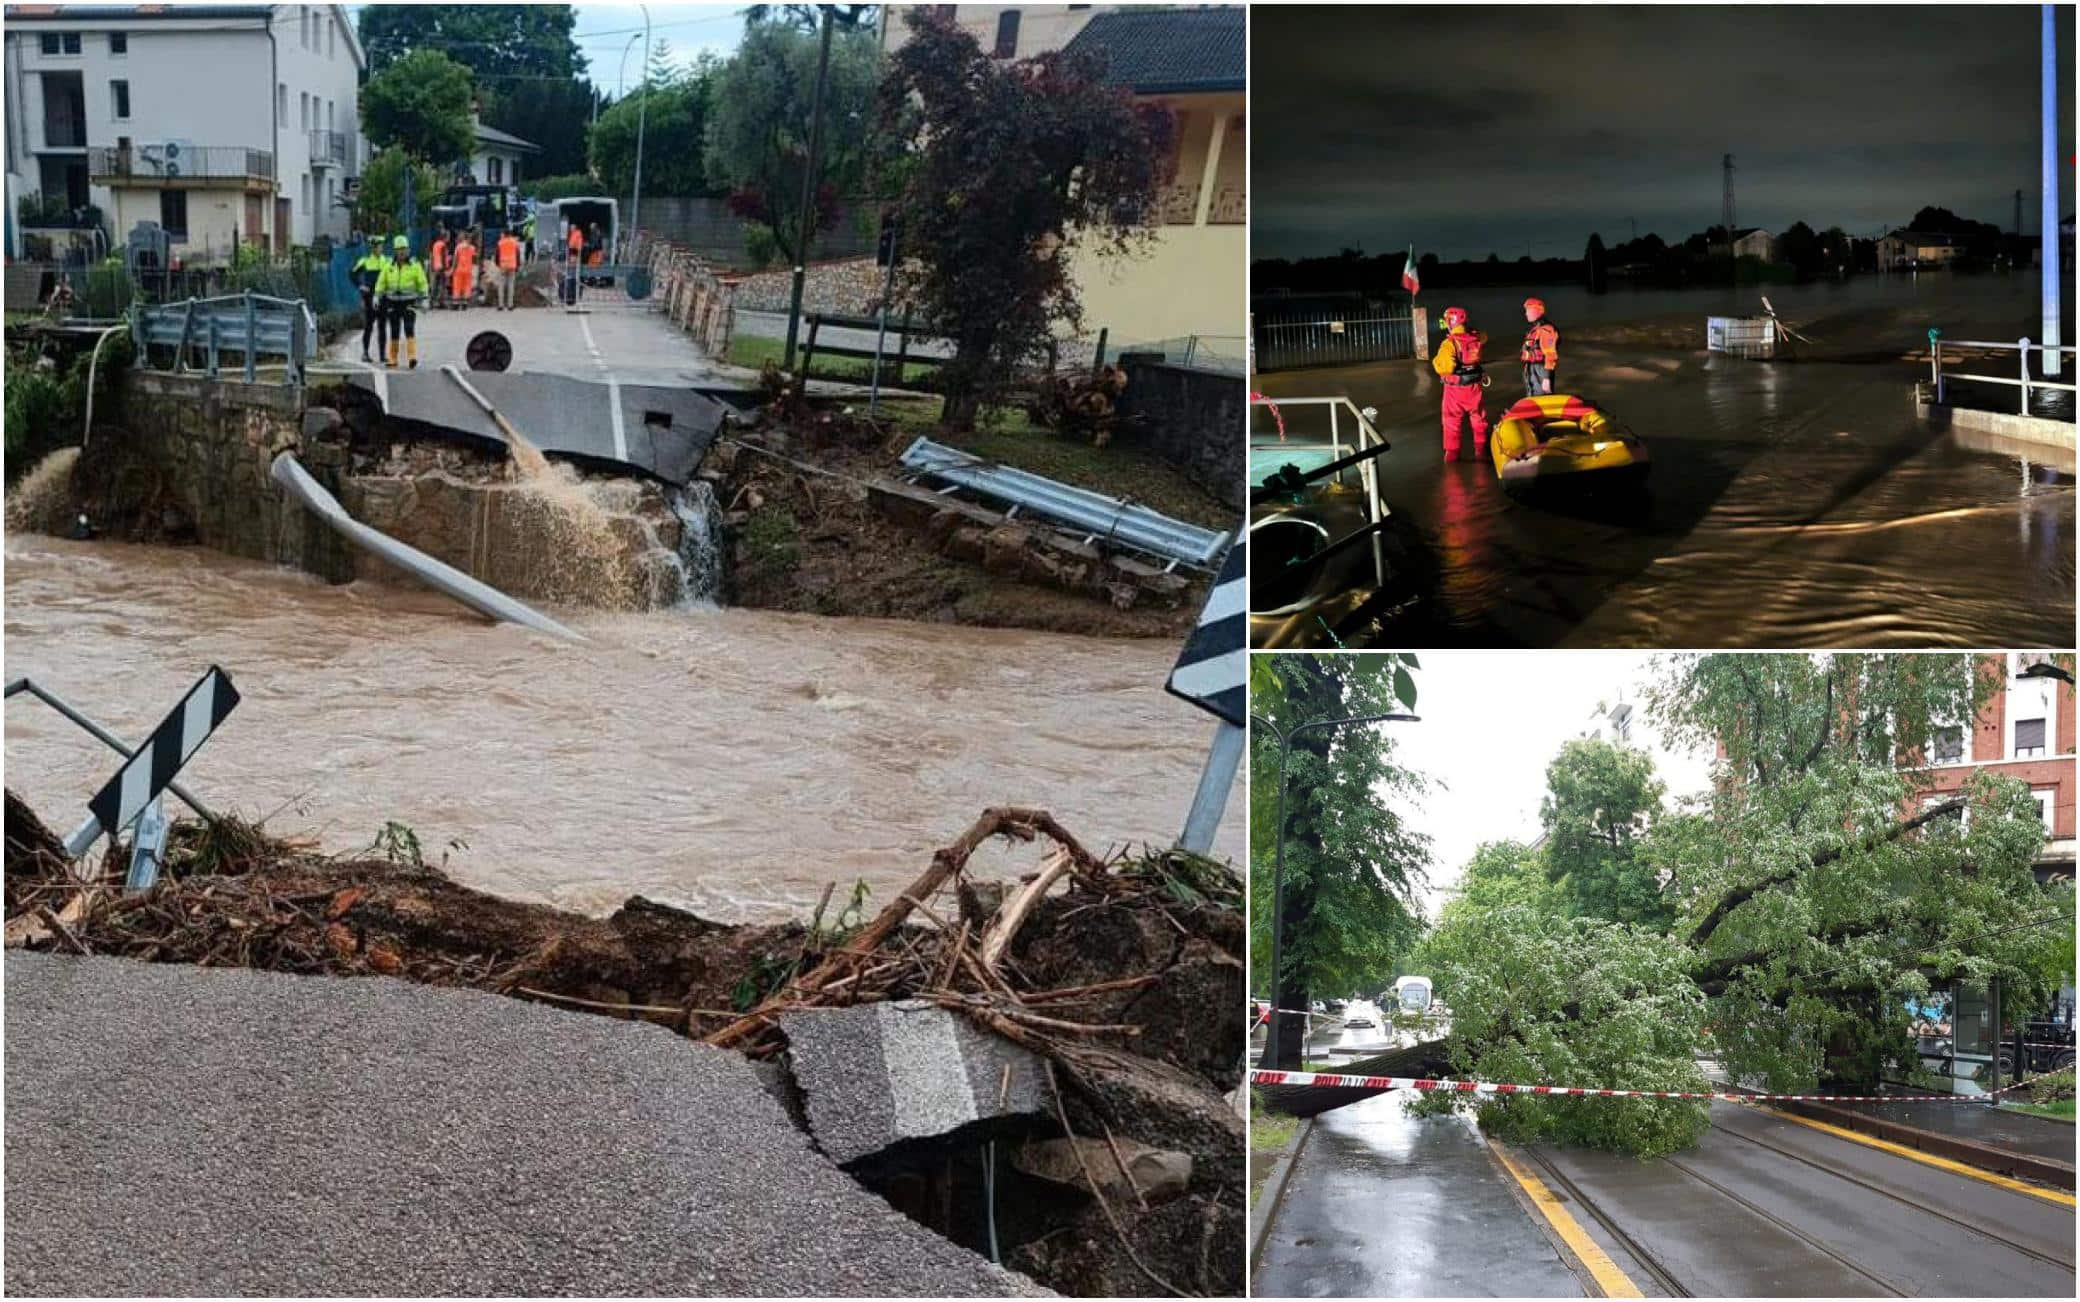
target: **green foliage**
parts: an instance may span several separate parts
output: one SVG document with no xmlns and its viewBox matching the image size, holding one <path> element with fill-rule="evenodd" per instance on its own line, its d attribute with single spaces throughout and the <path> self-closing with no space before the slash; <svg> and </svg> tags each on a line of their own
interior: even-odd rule
<svg viewBox="0 0 2080 1302">
<path fill-rule="evenodd" d="M 1547 794 L 1541 806 L 1547 871 L 1572 913 L 1611 921 L 1642 924 L 1665 932 L 1677 914 L 1674 899 L 1662 891 L 1656 866 L 1641 852 L 1641 843 L 1662 808 L 1665 785 L 1655 776 L 1652 759 L 1645 752 L 1595 739 L 1568 741 L 1547 768 Z"/>
<path fill-rule="evenodd" d="M 1422 928 L 1414 898 L 1430 862 L 1429 842 L 1403 821 L 1400 811 L 1426 789 L 1422 779 L 1395 762 L 1389 725 L 1359 725 L 1298 733 L 1288 762 L 1284 857 L 1283 1007 L 1318 990 L 1349 993 L 1391 966 L 1413 946 Z M 1253 673 L 1252 709 L 1282 731 L 1313 721 L 1398 711 L 1414 698 L 1413 656 L 1280 656 L 1275 670 Z M 1277 848 L 1280 747 L 1271 730 L 1260 725 L 1251 730 L 1251 911 L 1253 971 L 1269 975 Z"/>
<path fill-rule="evenodd" d="M 1687 978 L 1688 951 L 1680 942 L 1647 929 L 1561 914 L 1520 903 L 1489 910 L 1448 911 L 1424 947 L 1434 980 L 1454 1013 L 1448 1052 L 1457 1075 L 1488 1080 L 1620 1088 L 1701 1091 L 1710 1088 L 1693 1055 L 1704 1036 L 1708 1001 Z M 1431 1113 L 1472 1106 L 1484 1127 L 1510 1140 L 1567 1142 L 1649 1156 L 1694 1145 L 1708 1123 L 1704 1105 L 1687 1101 L 1517 1096 L 1494 1098 L 1432 1094 L 1417 1107 Z"/>
<path fill-rule="evenodd" d="M 574 6 L 546 4 L 484 5 L 366 5 L 360 9 L 357 31 L 367 54 L 371 73 L 380 73 L 419 49 L 438 49 L 486 81 L 522 77 L 571 78 L 585 71 L 586 59 L 574 40 Z"/>
<path fill-rule="evenodd" d="M 425 863 L 421 842 L 414 829 L 401 821 L 391 820 L 385 822 L 376 835 L 370 848 L 394 865 L 422 868 Z"/>
<path fill-rule="evenodd" d="M 753 22 L 732 57 L 713 71 L 703 160 L 710 183 L 731 192 L 731 206 L 738 216 L 768 228 L 779 254 L 791 264 L 801 255 L 802 185 L 807 162 L 812 102 L 820 53 L 820 36 L 785 22 Z M 866 173 L 867 147 L 882 70 L 879 46 L 870 30 L 842 30 L 831 41 L 809 234 L 827 229 L 836 215 L 838 196 L 855 193 Z"/>
<path fill-rule="evenodd" d="M 525 80 L 478 82 L 483 88 L 481 121 L 535 144 L 541 152 L 524 157 L 524 169 L 550 175 L 584 171 L 587 165 L 588 133 L 593 111 L 594 86 L 583 80 L 549 81 Z"/>
<path fill-rule="evenodd" d="M 442 188 L 437 169 L 425 163 L 414 163 L 401 147 L 393 146 L 373 155 L 364 166 L 361 185 L 354 212 L 356 227 L 368 234 L 386 236 L 402 232 L 405 169 L 411 168 L 415 174 L 416 202 L 421 219 L 437 198 Z"/>
<path fill-rule="evenodd" d="M 1056 333 L 1082 331 L 1083 309 L 1070 268 L 1077 255 L 1125 256 L 1147 246 L 1161 189 L 1172 178 L 1175 123 L 1168 110 L 1106 84 L 1100 57 L 1054 51 L 1015 63 L 995 60 L 954 23 L 920 8 L 908 14 L 913 36 L 893 56 L 881 97 L 881 177 L 905 224 L 904 246 L 914 259 L 905 286 L 926 319 L 955 342 L 955 357 L 944 370 L 948 425 L 966 428 L 979 407 L 997 399 Z"/>
<path fill-rule="evenodd" d="M 639 123 L 643 139 L 643 189 L 645 194 L 694 196 L 712 192 L 703 164 L 703 144 L 711 111 L 711 79 L 705 64 L 698 75 L 637 91 L 602 111 L 590 134 L 589 163 L 591 172 L 598 177 L 593 190 L 627 198 L 632 192 Z"/>
<path fill-rule="evenodd" d="M 474 147 L 473 84 L 469 69 L 435 49 L 421 48 L 391 62 L 362 88 L 360 100 L 364 131 L 379 150 L 397 146 L 416 159 L 442 166 L 468 157 Z"/>
<path fill-rule="evenodd" d="M 4 439 L 7 484 L 13 484 L 56 449 L 80 445 L 84 418 L 89 358 L 84 350 L 62 368 L 48 367 L 24 350 L 10 348 L 5 358 Z M 114 377 L 130 363 L 133 349 L 128 334 L 120 334 L 104 343 L 95 377 L 97 418 L 114 413 Z"/>
<path fill-rule="evenodd" d="M 783 578 L 794 570 L 800 562 L 800 546 L 799 529 L 792 515 L 777 506 L 765 505 L 752 512 L 743 525 L 739 539 L 741 562 L 749 576 L 760 580 Z"/>
<path fill-rule="evenodd" d="M 2030 869 L 2044 834 L 2024 784 L 1980 773 L 1960 795 L 1924 809 L 1930 774 L 1914 766 L 1938 730 L 1969 721 L 2001 680 L 1998 664 L 1965 655 L 1830 654 L 1681 656 L 1664 664 L 1650 706 L 1666 737 L 1725 746 L 1714 789 L 1676 839 L 1656 838 L 1655 857 L 1672 875 L 1685 906 L 1673 933 L 1691 949 L 1691 978 L 1709 999 L 1722 1060 L 1734 1074 L 1779 1089 L 1807 1088 L 1820 1076 L 1832 1051 L 1835 1072 L 1869 1080 L 1888 1059 L 1911 1059 L 1906 1001 L 1955 982 L 1998 976 L 2023 1007 L 2041 1003 L 2050 991 L 2042 959 L 2046 916 L 2058 916 L 2060 899 L 2037 885 Z"/>
<path fill-rule="evenodd" d="M 519 187 L 525 196 L 543 202 L 552 202 L 559 199 L 595 196 L 604 192 L 605 188 L 599 179 L 588 173 L 577 173 L 545 176 L 528 180 Z"/>
<path fill-rule="evenodd" d="M 2075 1069 L 2069 1067 L 2061 1070 L 2042 1074 L 2032 1079 L 2029 1085 L 2031 1101 L 2037 1104 L 2047 1104 L 2057 1100 L 2072 1100 L 2075 1096 Z"/>
</svg>

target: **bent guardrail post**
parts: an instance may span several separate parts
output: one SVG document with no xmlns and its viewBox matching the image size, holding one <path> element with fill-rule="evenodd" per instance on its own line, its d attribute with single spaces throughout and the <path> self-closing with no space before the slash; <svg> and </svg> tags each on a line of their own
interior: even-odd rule
<svg viewBox="0 0 2080 1302">
<path fill-rule="evenodd" d="M 513 623 L 574 642 L 586 642 L 585 636 L 450 565 L 352 518 L 332 495 L 287 451 L 274 458 L 270 474 L 282 488 L 341 536 L 494 620 Z"/>
</svg>

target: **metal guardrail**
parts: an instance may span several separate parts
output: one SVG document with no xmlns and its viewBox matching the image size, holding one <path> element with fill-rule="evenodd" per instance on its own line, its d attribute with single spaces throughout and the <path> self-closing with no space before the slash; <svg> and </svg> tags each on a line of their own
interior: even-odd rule
<svg viewBox="0 0 2080 1302">
<path fill-rule="evenodd" d="M 2016 387 L 2020 389 L 2020 414 L 2030 415 L 2030 395 L 2035 388 L 2076 393 L 2076 384 L 2031 377 L 2030 352 L 2039 353 L 2039 369 L 2041 373 L 2043 353 L 2054 353 L 2071 360 L 2080 359 L 2080 347 L 2035 344 L 2026 336 L 2013 343 L 1963 340 L 1944 340 L 1937 329 L 1929 330 L 1931 371 L 1936 404 L 1947 403 L 1946 383 L 1957 380 Z M 2017 374 L 2001 376 L 1952 371 L 1946 373 L 1944 351 L 1946 347 L 1953 350 L 1974 349 L 1998 353 L 2014 352 L 2018 360 Z"/>
<path fill-rule="evenodd" d="M 224 352 L 242 355 L 244 380 L 256 383 L 262 355 L 283 357 L 288 383 L 300 383 L 317 334 L 315 320 L 305 300 L 268 297 L 248 291 L 242 295 L 189 300 L 157 306 L 132 305 L 131 324 L 139 365 L 148 365 L 152 347 L 174 349 L 173 371 L 185 372 L 196 353 L 201 352 L 204 373 L 213 378 L 218 376 Z"/>
<path fill-rule="evenodd" d="M 1230 535 L 1177 521 L 1149 508 L 1086 489 L 1076 488 L 919 437 L 903 453 L 900 462 L 916 476 L 928 476 L 1010 504 L 1009 516 L 1025 510 L 1085 532 L 1090 541 L 1111 541 L 1162 559 L 1172 567 L 1179 563 L 1210 570 L 1224 552 Z"/>
</svg>

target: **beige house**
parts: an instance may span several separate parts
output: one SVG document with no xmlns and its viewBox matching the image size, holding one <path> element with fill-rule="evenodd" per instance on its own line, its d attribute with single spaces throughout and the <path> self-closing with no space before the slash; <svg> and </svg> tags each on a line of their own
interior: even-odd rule
<svg viewBox="0 0 2080 1302">
<path fill-rule="evenodd" d="M 1159 237 L 1131 257 L 1079 256 L 1074 268 L 1090 332 L 1107 331 L 1107 353 L 1149 345 L 1202 362 L 1245 364 L 1247 233 L 1246 18 L 1240 6 L 1029 6 L 937 5 L 999 58 L 1025 58 L 1049 49 L 1093 50 L 1105 55 L 1108 81 L 1171 110 L 1176 122 L 1174 179 L 1161 204 Z M 882 47 L 893 51 L 909 36 L 897 5 L 883 9 Z"/>
<path fill-rule="evenodd" d="M 1732 248 L 1735 257 L 1754 257 L 1766 263 L 1775 263 L 1778 259 L 1778 241 L 1770 232 L 1759 228 L 1750 228 L 1740 233 L 1733 241 Z"/>
<path fill-rule="evenodd" d="M 1877 264 L 1880 271 L 1948 265 L 1961 253 L 1961 246 L 1956 236 L 1944 233 L 1919 232 L 1903 229 L 1888 233 L 1877 244 Z"/>
</svg>

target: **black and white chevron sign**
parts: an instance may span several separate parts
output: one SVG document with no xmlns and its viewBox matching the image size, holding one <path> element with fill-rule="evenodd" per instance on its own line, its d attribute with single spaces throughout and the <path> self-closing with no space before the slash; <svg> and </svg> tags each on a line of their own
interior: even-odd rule
<svg viewBox="0 0 2080 1302">
<path fill-rule="evenodd" d="M 168 786 L 181 768 L 239 702 L 240 697 L 227 673 L 213 665 L 89 802 L 91 817 L 68 840 L 68 848 L 76 859 L 102 833 L 118 835 Z"/>
<path fill-rule="evenodd" d="M 1246 723 L 1247 639 L 1246 539 L 1239 539 L 1229 548 L 1198 622 L 1182 650 L 1168 682 L 1168 691 L 1197 705 L 1238 728 Z"/>
</svg>

